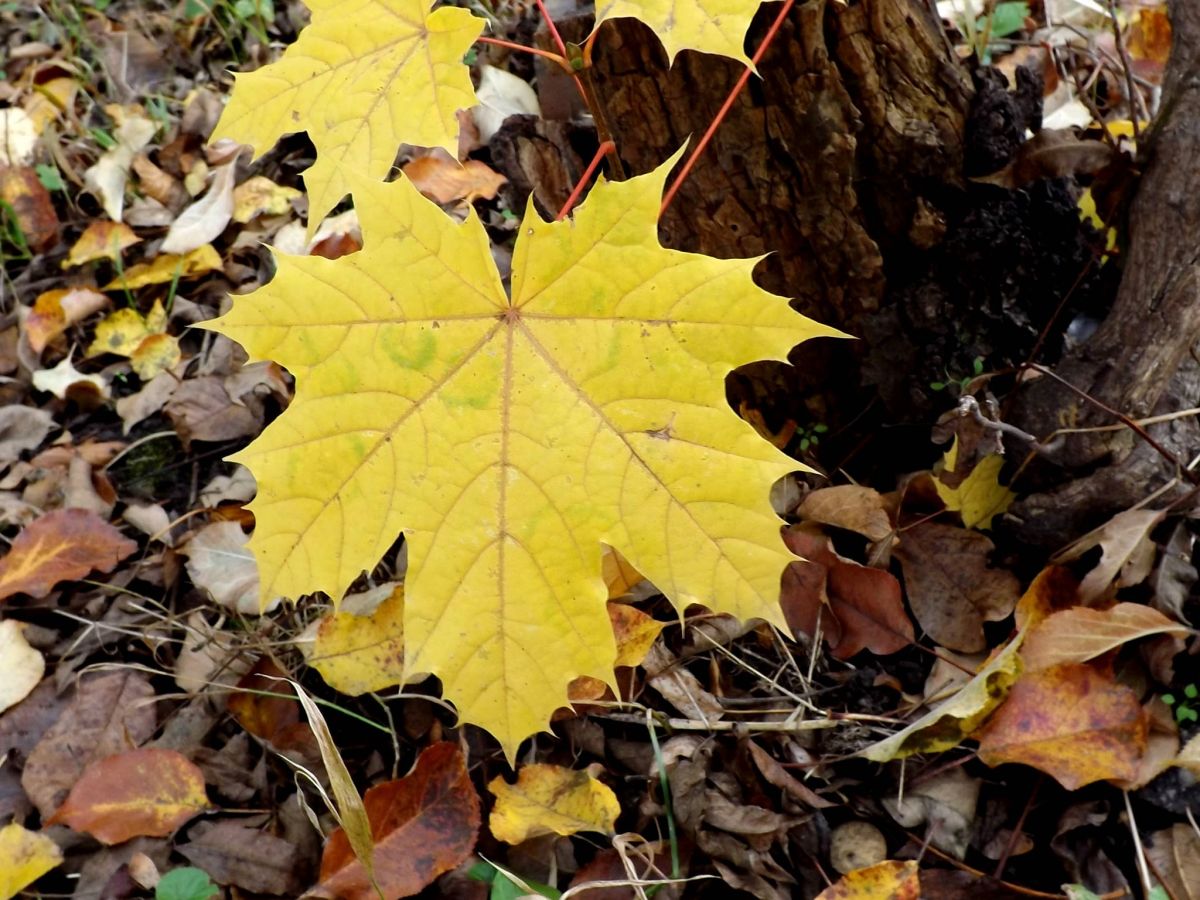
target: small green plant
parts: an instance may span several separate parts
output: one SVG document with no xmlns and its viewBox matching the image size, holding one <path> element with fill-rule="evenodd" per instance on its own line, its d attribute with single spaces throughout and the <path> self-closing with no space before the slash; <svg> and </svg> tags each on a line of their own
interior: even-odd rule
<svg viewBox="0 0 1200 900">
<path fill-rule="evenodd" d="M 209 900 L 220 893 L 218 888 L 206 873 L 195 867 L 182 867 L 166 873 L 157 884 L 155 891 L 155 900 Z"/>
<path fill-rule="evenodd" d="M 64 191 L 66 186 L 59 169 L 55 165 L 47 164 L 38 164 L 35 168 L 36 173 L 39 180 L 48 191 Z"/>
<path fill-rule="evenodd" d="M 827 425 L 823 423 L 816 423 L 797 430 L 800 436 L 799 445 L 799 451 L 805 452 L 818 446 L 820 436 L 826 434 L 829 430 Z"/>
<path fill-rule="evenodd" d="M 982 374 L 984 370 L 984 357 L 977 357 L 973 360 L 971 373 L 957 378 L 953 376 L 946 369 L 946 381 L 936 381 L 930 382 L 930 389 L 936 392 L 940 392 L 952 386 L 956 386 L 960 392 L 964 391 L 969 383 L 975 378 Z"/>
<path fill-rule="evenodd" d="M 1183 698 L 1178 698 L 1173 694 L 1166 694 L 1162 695 L 1163 702 L 1173 709 L 1176 721 L 1181 724 L 1185 722 L 1200 722 L 1200 712 L 1192 704 L 1200 695 L 1200 687 L 1193 683 L 1184 687 L 1182 692 Z"/>
<path fill-rule="evenodd" d="M 226 38 L 231 39 L 226 27 L 239 27 L 250 31 L 262 43 L 268 43 L 267 27 L 275 18 L 274 0 L 187 0 L 184 9 L 184 15 L 188 18 L 195 18 L 208 15 Z"/>
</svg>

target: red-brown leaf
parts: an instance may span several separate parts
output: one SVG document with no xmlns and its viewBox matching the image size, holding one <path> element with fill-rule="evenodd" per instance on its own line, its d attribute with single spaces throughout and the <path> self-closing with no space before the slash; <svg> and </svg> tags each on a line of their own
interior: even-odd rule
<svg viewBox="0 0 1200 900">
<path fill-rule="evenodd" d="M 126 538 L 113 526 L 92 512 L 80 509 L 61 509 L 40 516 L 17 536 L 10 551 L 0 562 L 0 601 L 20 592 L 35 597 L 43 597 L 58 583 L 83 577 L 93 571 L 110 572 L 119 562 L 137 549 L 137 543 Z"/>
<path fill-rule="evenodd" d="M 861 565 L 836 555 L 828 538 L 799 528 L 791 528 L 784 531 L 785 542 L 791 550 L 805 559 L 788 565 L 782 580 L 781 604 L 789 626 L 794 632 L 815 635 L 818 623 L 834 657 L 849 659 L 865 648 L 882 655 L 898 652 L 913 641 L 913 627 L 904 609 L 899 582 L 890 573 Z"/>
<path fill-rule="evenodd" d="M 63 804 L 46 824 L 65 824 L 75 830 L 89 833 L 105 844 L 117 844 L 138 836 L 166 836 L 208 807 L 204 778 L 199 768 L 178 752 L 164 749 L 144 748 L 110 756 L 90 765 L 76 783 Z"/>
<path fill-rule="evenodd" d="M 413 771 L 404 778 L 375 786 L 366 792 L 364 801 L 375 844 L 373 859 L 376 880 L 387 898 L 414 896 L 440 875 L 462 863 L 473 850 L 480 825 L 480 804 L 457 745 L 443 741 L 423 750 Z M 339 829 L 332 834 L 323 853 L 320 884 L 309 896 L 343 900 L 374 900 L 377 896 L 361 863 L 354 855 L 343 831 Z"/>
</svg>

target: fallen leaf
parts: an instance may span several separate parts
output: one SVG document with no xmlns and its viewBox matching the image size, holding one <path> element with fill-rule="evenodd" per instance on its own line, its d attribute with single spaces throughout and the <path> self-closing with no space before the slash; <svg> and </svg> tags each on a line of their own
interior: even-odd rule
<svg viewBox="0 0 1200 900">
<path fill-rule="evenodd" d="M 176 337 L 163 333 L 147 335 L 130 355 L 130 362 L 134 371 L 144 382 L 148 382 L 159 374 L 173 369 L 183 357 Z"/>
<path fill-rule="evenodd" d="M 15 404 L 0 406 L 0 464 L 15 462 L 23 452 L 39 447 L 56 423 L 48 411 Z"/>
<path fill-rule="evenodd" d="M 0 108 L 0 166 L 22 166 L 32 163 L 39 133 L 35 121 L 26 111 L 19 107 Z"/>
<path fill-rule="evenodd" d="M 300 707 L 287 685 L 287 675 L 268 657 L 264 656 L 240 679 L 227 701 L 229 712 L 247 733 L 273 744 L 287 742 L 290 736 L 301 723 Z"/>
<path fill-rule="evenodd" d="M 59 221 L 49 192 L 41 182 L 35 170 L 27 166 L 13 167 L 0 166 L 0 202 L 7 203 L 15 216 L 15 225 L 20 231 L 22 238 L 33 253 L 43 253 L 52 248 L 58 241 Z"/>
<path fill-rule="evenodd" d="M 1154 832 L 1145 843 L 1145 852 L 1151 863 L 1156 880 L 1168 888 L 1170 892 L 1169 896 L 1181 900 L 1192 900 L 1200 896 L 1200 837 L 1191 823 L 1177 823 L 1169 828 Z"/>
<path fill-rule="evenodd" d="M 136 116 L 126 116 L 113 132 L 116 144 L 102 155 L 99 160 L 85 171 L 84 179 L 87 189 L 96 195 L 109 218 L 115 222 L 121 222 L 123 217 L 125 188 L 134 156 L 148 144 L 157 131 L 158 126 L 147 118 Z"/>
<path fill-rule="evenodd" d="M 484 64 L 480 66 L 479 86 L 476 92 L 477 105 L 472 108 L 472 118 L 482 141 L 489 143 L 510 116 L 529 115 L 539 116 L 541 112 L 537 94 L 528 82 L 504 69 Z"/>
<path fill-rule="evenodd" d="M 1175 765 L 1188 769 L 1195 775 L 1200 776 L 1200 733 L 1190 739 L 1181 749 L 1175 761 Z"/>
<path fill-rule="evenodd" d="M 585 831 L 612 834 L 621 807 L 613 791 L 586 771 L 570 769 L 550 764 L 532 764 L 520 767 L 516 784 L 509 784 L 499 775 L 488 784 L 488 790 L 497 798 L 489 819 L 489 827 L 494 837 L 506 843 L 517 844 L 534 837 L 547 834 L 569 835 Z"/>
<path fill-rule="evenodd" d="M 206 244 L 182 256 L 170 254 L 159 255 L 149 262 L 128 267 L 112 281 L 101 288 L 106 291 L 131 290 L 149 285 L 169 283 L 177 279 L 196 278 L 221 269 L 222 264 L 219 254 L 211 245 Z"/>
<path fill-rule="evenodd" d="M 291 209 L 291 201 L 303 196 L 302 192 L 293 188 L 281 186 L 263 176 L 252 176 L 234 189 L 233 196 L 234 203 L 233 220 L 244 225 L 261 215 L 281 215 Z"/>
<path fill-rule="evenodd" d="M 361 594 L 347 596 L 337 611 L 322 618 L 317 625 L 308 663 L 319 672 L 327 684 L 342 694 L 357 696 L 399 684 L 404 680 L 403 647 L 404 588 L 402 584 L 389 583 Z"/>
<path fill-rule="evenodd" d="M 1143 7 L 1138 9 L 1129 29 L 1127 40 L 1129 53 L 1133 59 L 1146 60 L 1165 66 L 1170 54 L 1172 41 L 1172 31 L 1170 19 L 1166 5 Z"/>
<path fill-rule="evenodd" d="M 62 334 L 72 325 L 108 306 L 110 301 L 107 295 L 87 288 L 72 288 L 47 291 L 37 297 L 32 308 L 22 323 L 22 330 L 34 352 L 39 355 L 52 340 Z"/>
<path fill-rule="evenodd" d="M 65 111 L 71 109 L 80 86 L 79 82 L 74 77 L 53 77 L 38 83 L 34 91 L 28 95 L 22 107 L 34 123 L 37 133 L 41 134 L 47 125 L 54 121 L 62 118 Z"/>
<path fill-rule="evenodd" d="M 629 594 L 635 586 L 645 581 L 644 577 L 626 560 L 615 550 L 606 545 L 602 551 L 601 568 L 601 573 L 608 589 L 609 600 L 614 600 Z"/>
<path fill-rule="evenodd" d="M 96 760 L 85 769 L 60 807 L 46 824 L 65 824 L 75 830 L 88 833 L 106 845 L 118 844 L 138 836 L 165 837 L 208 808 L 204 778 L 199 768 L 177 751 L 145 747 Z"/>
<path fill-rule="evenodd" d="M 368 790 L 363 798 L 374 843 L 374 874 L 377 882 L 387 897 L 405 897 L 418 893 L 440 875 L 463 863 L 474 848 L 480 824 L 480 803 L 470 779 L 462 753 L 454 743 L 440 741 L 422 751 L 412 772 L 399 780 L 383 783 Z M 341 900 L 376 900 L 377 896 L 361 864 L 352 852 L 341 828 L 332 834 L 322 855 L 320 884 L 306 895 Z"/>
<path fill-rule="evenodd" d="M 982 780 L 970 776 L 959 766 L 918 781 L 915 785 L 905 785 L 902 792 L 883 798 L 883 806 L 897 823 L 911 832 L 925 826 L 922 830 L 932 845 L 958 859 L 964 859 L 976 824 L 976 810 Z"/>
<path fill-rule="evenodd" d="M 1032 137 L 1020 145 L 1014 158 L 1002 169 L 992 174 L 972 179 L 977 182 L 992 184 L 1012 190 L 1018 190 L 1038 180 L 1082 175 L 1094 176 L 1115 163 L 1120 158 L 1116 150 L 1104 141 L 1078 138 L 1074 129 L 1043 128 Z"/>
<path fill-rule="evenodd" d="M 85 354 L 89 358 L 109 353 L 130 358 L 146 338 L 163 332 L 167 325 L 167 317 L 160 301 L 156 300 L 150 311 L 144 315 L 136 309 L 126 307 L 113 312 L 97 325 L 94 339 Z"/>
<path fill-rule="evenodd" d="M 41 738 L 28 756 L 22 775 L 22 786 L 44 818 L 49 818 L 59 807 L 86 767 L 94 761 L 131 749 L 149 739 L 156 727 L 155 708 L 150 700 L 156 692 L 141 674 L 119 671 L 80 677 L 73 699 L 55 723 Z"/>
<path fill-rule="evenodd" d="M 758 0 L 739 0 L 731 3 L 724 0 L 698 0 L 682 5 L 670 0 L 601 0 L 596 5 L 596 28 L 609 19 L 627 17 L 639 19 L 659 37 L 671 63 L 680 51 L 687 49 L 730 57 L 746 65 L 751 65 L 743 49 L 746 32 L 759 5 Z"/>
<path fill-rule="evenodd" d="M 346 173 L 356 172 L 381 181 L 392 164 L 401 142 L 456 151 L 458 129 L 456 111 L 476 103 L 468 68 L 461 61 L 487 23 L 464 9 L 442 7 L 430 12 L 429 0 L 372 0 L 311 3 L 311 22 L 278 61 L 237 77 L 237 86 L 216 127 L 211 139 L 230 138 L 252 145 L 256 160 L 286 134 L 305 130 L 316 148 L 316 162 L 304 175 L 310 203 L 310 232 L 350 189 Z"/>
<path fill-rule="evenodd" d="M 111 572 L 118 563 L 137 549 L 136 543 L 122 536 L 117 529 L 93 513 L 78 509 L 60 509 L 42 515 L 22 531 L 13 542 L 7 555 L 0 559 L 0 601 L 20 592 L 35 597 L 44 597 L 57 583 L 81 578 L 92 571 Z"/>
<path fill-rule="evenodd" d="M 14 898 L 39 878 L 62 863 L 63 859 L 62 853 L 55 841 L 43 834 L 27 830 L 18 823 L 12 822 L 0 828 L 0 898 Z"/>
<path fill-rule="evenodd" d="M 925 522 L 904 531 L 893 553 L 901 564 L 910 605 L 919 624 L 938 644 L 962 652 L 979 652 L 987 647 L 983 624 L 1006 618 L 1013 610 L 1020 596 L 1019 582 L 1011 572 L 988 567 L 988 558 L 994 548 L 990 540 L 977 532 L 933 522 Z"/>
<path fill-rule="evenodd" d="M 990 766 L 1016 762 L 1031 766 L 1053 777 L 1069 791 L 1105 779 L 1132 780 L 1138 773 L 1138 763 L 1147 748 L 1148 720 L 1134 690 L 1115 681 L 1111 673 L 1090 665 L 1066 664 L 1023 675 L 1012 688 L 1005 701 L 976 734 L 979 744 L 978 758 Z"/>
<path fill-rule="evenodd" d="M 1185 637 L 1191 633 L 1191 629 L 1171 620 L 1151 607 L 1132 603 L 1119 603 L 1106 610 L 1078 607 L 1052 613 L 1027 635 L 1021 653 L 1026 671 L 1034 671 L 1065 663 L 1082 663 L 1100 656 L 1129 642 L 1160 634 L 1170 634 Z"/>
<path fill-rule="evenodd" d="M 126 223 L 103 220 L 98 220 L 90 223 L 83 233 L 71 248 L 62 265 L 65 268 L 78 266 L 101 259 L 115 260 L 119 258 L 122 251 L 142 241 Z"/>
<path fill-rule="evenodd" d="M 1020 639 L 1012 641 L 996 654 L 971 680 L 952 696 L 897 733 L 860 751 L 862 757 L 878 762 L 900 759 L 918 753 L 937 753 L 954 747 L 971 735 L 1005 699 L 1021 672 Z"/>
<path fill-rule="evenodd" d="M 784 356 L 798 340 L 840 334 L 795 314 L 783 299 L 764 292 L 750 279 L 755 260 L 721 260 L 662 248 L 655 224 L 670 160 L 653 173 L 595 187 L 570 222 L 548 223 L 530 211 L 515 251 L 512 299 L 507 296 L 477 217 L 456 225 L 403 178 L 387 184 L 356 180 L 354 194 L 366 241 L 364 251 L 336 260 L 277 257 L 278 271 L 269 286 L 237 298 L 230 313 L 204 326 L 242 341 L 253 359 L 272 357 L 297 377 L 297 400 L 236 460 L 252 470 L 259 484 L 253 542 L 267 595 L 299 596 L 321 589 L 336 599 L 404 533 L 411 549 L 406 588 L 406 667 L 437 675 L 463 720 L 485 725 L 510 753 L 566 702 L 568 684 L 579 674 L 611 681 L 615 649 L 604 606 L 608 591 L 600 576 L 600 545 L 612 545 L 681 609 L 697 601 L 729 615 L 783 622 L 776 599 L 781 572 L 788 560 L 769 501 L 770 484 L 797 464 L 762 440 L 727 406 L 723 378 L 737 360 Z M 416 288 L 414 270 L 433 273 Z"/>
<path fill-rule="evenodd" d="M 61 399 L 67 399 L 69 394 L 79 399 L 79 390 L 86 387 L 97 400 L 109 399 L 110 393 L 109 385 L 104 378 L 98 375 L 86 375 L 75 369 L 70 356 L 63 358 L 54 368 L 35 371 L 32 377 L 33 387 L 37 390 L 47 392 Z"/>
<path fill-rule="evenodd" d="M 0 713 L 22 701 L 31 693 L 41 680 L 45 670 L 45 662 L 41 653 L 29 645 L 23 634 L 24 625 L 16 620 L 7 619 L 0 622 L 0 673 L 4 674 L 0 686 Z"/>
<path fill-rule="evenodd" d="M 947 474 L 956 475 L 957 486 L 950 487 L 942 477 L 934 478 L 934 484 L 938 494 L 948 510 L 959 512 L 965 527 L 970 528 L 990 529 L 995 516 L 1004 512 L 1015 498 L 1015 493 L 999 483 L 999 475 L 1004 463 L 1004 457 L 994 454 L 985 457 L 965 476 L 955 470 L 958 451 L 958 437 L 945 455 L 940 476 Z"/>
<path fill-rule="evenodd" d="M 287 840 L 235 821 L 221 820 L 202 830 L 197 827 L 189 829 L 189 842 L 178 845 L 174 849 L 219 884 L 236 887 L 250 893 L 283 896 L 299 896 L 302 892 L 298 879 L 303 861 L 296 846 Z"/>
<path fill-rule="evenodd" d="M 840 485 L 816 490 L 807 494 L 796 511 L 796 515 L 805 520 L 846 529 L 862 535 L 873 541 L 881 541 L 890 536 L 894 530 L 882 496 L 873 489 L 858 485 Z"/>
<path fill-rule="evenodd" d="M 186 569 L 193 584 L 209 593 L 218 605 L 235 611 L 242 615 L 259 615 L 264 612 L 270 612 L 278 606 L 280 598 L 272 598 L 264 605 L 261 600 L 258 567 L 247 546 L 249 538 L 237 522 L 225 521 L 206 525 L 178 547 L 177 551 L 187 558 Z"/>
<path fill-rule="evenodd" d="M 1097 545 L 1102 551 L 1100 562 L 1084 578 L 1079 587 L 1079 603 L 1088 607 L 1107 593 L 1114 583 L 1117 589 L 1141 583 L 1150 573 L 1157 551 L 1150 537 L 1150 531 L 1165 518 L 1166 510 L 1135 509 L 1120 512 L 1103 525 L 1080 538 L 1055 556 L 1054 562 L 1061 563 L 1077 559 Z"/>
<path fill-rule="evenodd" d="M 917 900 L 920 896 L 919 864 L 911 860 L 906 862 L 888 860 L 872 866 L 851 872 L 818 895 L 814 900 Z"/>
<path fill-rule="evenodd" d="M 414 184 L 421 193 L 442 206 L 460 200 L 470 204 L 479 199 L 489 200 L 495 197 L 500 187 L 507 182 L 506 178 L 481 161 L 468 160 L 461 164 L 448 155 L 432 154 L 414 159 L 404 165 L 402 171 Z"/>
<path fill-rule="evenodd" d="M 780 601 L 789 627 L 793 633 L 815 637 L 818 627 L 829 646 L 831 654 L 840 659 L 847 659 L 866 649 L 881 655 L 894 653 L 910 645 L 914 638 L 913 627 L 904 610 L 899 582 L 889 572 L 860 565 L 837 555 L 827 537 L 806 531 L 803 526 L 794 526 L 784 530 L 785 543 L 803 560 L 790 563 L 784 573 Z"/>
<path fill-rule="evenodd" d="M 609 601 L 607 607 L 617 646 L 617 653 L 614 666 L 638 666 L 643 662 L 665 625 L 635 607 Z"/>
<path fill-rule="evenodd" d="M 264 417 L 261 400 L 252 394 L 234 396 L 230 389 L 233 384 L 228 377 L 207 375 L 187 379 L 173 391 L 164 408 L 181 439 L 186 443 L 194 441 L 226 441 L 257 434 L 261 431 Z"/>
<path fill-rule="evenodd" d="M 236 167 L 236 160 L 214 168 L 212 172 L 212 180 L 208 190 L 202 198 L 184 209 L 172 224 L 161 246 L 161 251 L 167 254 L 184 255 L 207 245 L 224 231 L 231 219 L 234 211 L 234 182 Z"/>
<path fill-rule="evenodd" d="M 1048 617 L 1056 612 L 1072 608 L 1079 604 L 1078 589 L 1080 584 L 1068 568 L 1060 566 L 1048 566 L 1038 574 L 1017 603 L 1014 612 L 1015 623 L 1019 633 L 1028 634 Z"/>
</svg>

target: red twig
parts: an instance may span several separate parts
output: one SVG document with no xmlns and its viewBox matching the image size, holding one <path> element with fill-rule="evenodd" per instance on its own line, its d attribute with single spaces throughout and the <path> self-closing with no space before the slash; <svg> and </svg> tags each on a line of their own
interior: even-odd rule
<svg viewBox="0 0 1200 900">
<path fill-rule="evenodd" d="M 480 42 L 538 55 L 548 59 L 559 65 L 567 71 L 572 72 L 569 64 L 565 58 L 556 53 L 493 37 L 482 36 L 476 39 Z"/>
<path fill-rule="evenodd" d="M 556 217 L 555 221 L 563 221 L 578 201 L 583 192 L 605 155 L 611 151 L 615 151 L 615 143 L 610 140 L 600 144 L 591 162 L 575 186 L 572 192 Z"/>
<path fill-rule="evenodd" d="M 679 189 L 690 174 L 699 157 L 704 151 L 748 81 L 754 70 L 778 32 L 794 4 L 794 0 L 785 0 L 779 13 L 751 59 L 751 65 L 745 69 L 706 131 L 690 154 L 684 165 L 664 195 L 660 210 L 660 217 L 667 210 Z"/>
</svg>

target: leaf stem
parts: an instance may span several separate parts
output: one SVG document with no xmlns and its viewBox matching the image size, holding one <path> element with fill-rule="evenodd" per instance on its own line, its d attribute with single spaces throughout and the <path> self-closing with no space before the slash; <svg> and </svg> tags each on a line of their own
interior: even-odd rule
<svg viewBox="0 0 1200 900">
<path fill-rule="evenodd" d="M 568 50 L 549 12 L 545 6 L 544 0 L 535 0 L 536 4 L 541 15 L 547 26 L 549 32 L 558 47 L 560 53 L 564 60 L 568 57 Z"/>
<path fill-rule="evenodd" d="M 794 4 L 794 0 L 785 0 L 777 16 L 751 59 L 751 64 L 747 66 L 714 118 L 664 195 L 659 215 L 663 215 L 670 205 L 679 189 L 689 176 L 699 157 L 703 153 L 736 100 L 744 88 L 759 62 L 774 39 Z"/>
<path fill-rule="evenodd" d="M 605 155 L 611 151 L 615 151 L 615 143 L 611 140 L 605 140 L 598 148 L 591 162 L 586 169 L 557 215 L 554 221 L 563 221 L 578 201 L 583 192 Z"/>
<path fill-rule="evenodd" d="M 546 58 L 563 68 L 569 73 L 574 74 L 567 60 L 561 55 L 548 51 L 528 46 L 503 39 L 484 36 L 477 38 L 477 42 L 503 47 L 514 50 L 534 54 Z"/>
</svg>

